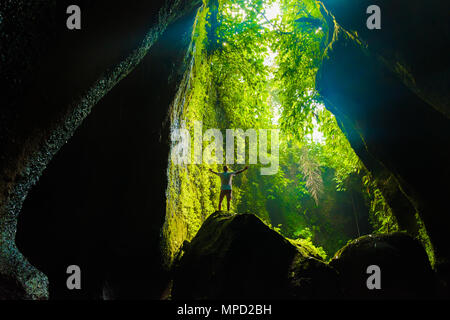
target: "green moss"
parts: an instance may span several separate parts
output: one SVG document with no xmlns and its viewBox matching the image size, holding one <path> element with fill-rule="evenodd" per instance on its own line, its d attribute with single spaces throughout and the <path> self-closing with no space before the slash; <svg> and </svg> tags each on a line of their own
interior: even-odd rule
<svg viewBox="0 0 450 320">
<path fill-rule="evenodd" d="M 302 239 L 304 238 L 291 239 L 283 235 L 280 227 L 275 227 L 266 221 L 261 219 L 262 222 L 267 225 L 267 226 L 281 235 L 292 244 L 305 256 L 313 257 L 319 259 L 323 260 L 327 260 L 327 255 L 324 249 L 313 244 L 310 238 Z"/>
<path fill-rule="evenodd" d="M 419 229 L 419 233 L 417 237 L 417 238 L 422 244 L 428 256 L 432 268 L 434 268 L 435 264 L 435 256 L 433 247 L 430 239 L 427 233 L 424 223 L 416 212 L 416 218 L 418 223 Z"/>
</svg>

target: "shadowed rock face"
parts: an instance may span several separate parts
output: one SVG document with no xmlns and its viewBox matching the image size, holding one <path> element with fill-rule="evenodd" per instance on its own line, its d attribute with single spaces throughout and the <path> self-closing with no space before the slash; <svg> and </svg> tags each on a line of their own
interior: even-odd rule
<svg viewBox="0 0 450 320">
<path fill-rule="evenodd" d="M 219 211 L 211 215 L 204 223 L 180 261 L 175 273 L 173 288 L 173 299 L 280 299 L 284 298 L 311 299 L 338 297 L 337 278 L 337 273 L 319 258 L 306 255 L 307 248 L 298 248 L 279 234 L 268 227 L 256 216 L 249 214 L 236 215 Z"/>
<path fill-rule="evenodd" d="M 16 1 L 0 2 L 1 23 L 0 46 L 7 49 L 2 52 L 0 83 L 8 92 L 1 104 L 0 121 L 0 274 L 13 283 L 19 284 L 18 292 L 27 291 L 26 298 L 39 299 L 48 297 L 48 278 L 32 266 L 17 249 L 15 242 L 17 217 L 29 190 L 36 182 L 55 154 L 71 137 L 93 107 L 102 104 L 101 99 L 125 79 L 137 67 L 167 28 L 181 17 L 189 15 L 190 21 L 171 34 L 173 39 L 165 39 L 173 48 L 172 52 L 160 51 L 167 56 L 149 58 L 146 63 L 122 89 L 135 87 L 142 94 L 129 90 L 138 97 L 131 99 L 126 106 L 130 112 L 126 120 L 133 121 L 132 108 L 154 108 L 158 111 L 147 117 L 152 120 L 145 123 L 144 114 L 134 116 L 141 121 L 142 126 L 136 125 L 130 139 L 135 135 L 147 140 L 147 145 L 154 145 L 160 152 L 153 150 L 152 161 L 146 166 L 154 165 L 162 168 L 167 160 L 167 132 L 162 129 L 167 110 L 173 95 L 170 89 L 176 86 L 177 74 L 169 81 L 169 76 L 176 67 L 183 72 L 179 62 L 187 45 L 181 37 L 192 26 L 192 14 L 202 1 L 118 1 L 113 4 L 109 1 L 49 1 L 44 4 L 35 5 L 28 1 Z M 91 144 L 75 143 L 73 149 L 66 153 L 67 158 L 72 152 L 81 159 L 90 148 L 99 153 L 103 150 L 95 145 L 103 139 L 98 135 L 101 129 L 119 132 L 121 119 L 116 116 L 125 103 L 118 98 L 121 94 L 119 88 L 105 104 L 103 115 L 98 115 L 97 119 L 103 118 L 97 132 L 92 123 L 84 134 L 85 143 L 91 133 Z M 70 210 L 58 209 L 57 217 L 67 214 L 62 220 L 52 220 L 57 224 L 70 225 L 69 229 L 79 227 L 80 212 L 83 208 L 83 195 L 75 193 L 68 203 Z M 31 227 L 31 237 L 27 237 L 28 241 L 49 239 L 53 232 L 68 236 L 70 232 L 64 233 L 65 227 L 59 225 L 57 232 L 42 219 L 37 218 L 40 229 Z M 77 3 L 82 9 L 82 31 L 69 31 L 65 26 L 67 5 Z M 161 202 L 153 203 L 152 209 L 158 212 L 155 219 L 159 221 L 164 213 L 164 169 L 155 179 L 158 189 L 153 195 Z M 55 262 L 64 249 L 61 238 L 53 237 L 48 256 L 38 254 L 37 264 L 44 266 L 46 257 Z M 83 186 L 90 183 L 89 173 L 95 172 L 94 164 L 89 162 L 89 157 L 79 162 L 82 173 L 75 178 L 84 179 Z M 36 218 L 44 212 L 44 218 L 56 213 L 51 201 L 28 212 Z M 51 180 L 58 174 L 49 176 L 49 188 L 41 190 L 44 203 L 47 196 L 56 188 L 64 189 L 64 184 L 59 179 Z M 95 247 L 102 252 L 81 253 L 93 262 L 104 253 L 104 242 L 98 241 Z M 96 226 L 88 219 L 77 229 L 80 233 L 86 225 Z M 58 279 L 62 279 L 66 271 L 57 269 Z M 152 237 L 158 239 L 159 230 L 152 230 Z M 79 247 L 71 252 L 77 256 L 83 250 Z M 97 297 L 97 289 L 86 294 Z M 72 172 L 70 166 L 65 166 L 64 173 Z M 37 257 L 28 249 L 32 261 Z M 152 249 L 157 250 L 157 244 L 152 240 Z M 96 180 L 106 173 L 94 174 Z M 79 185 L 75 190 L 87 190 Z M 79 222 L 69 224 L 70 218 Z M 57 285 L 64 287 L 64 281 Z M 67 262 L 62 256 L 61 263 Z M 132 144 L 128 151 L 133 152 Z M 133 82 L 141 85 L 134 87 Z M 153 99 L 147 99 L 153 93 Z M 114 144 L 111 137 L 110 146 Z M 51 250 L 58 247 L 62 250 Z"/>
<path fill-rule="evenodd" d="M 359 238 L 347 245 L 338 252 L 329 264 L 338 270 L 341 287 L 345 298 L 354 299 L 396 299 L 419 298 L 434 298 L 437 292 L 437 282 L 424 249 L 418 241 L 403 233 L 394 233 L 381 235 L 370 235 Z M 366 281 L 373 272 L 367 273 L 367 268 L 372 265 L 377 265 L 381 271 L 381 290 L 367 288 Z"/>
<path fill-rule="evenodd" d="M 169 127 L 165 121 L 179 80 L 184 70 L 184 60 L 190 40 L 195 10 L 167 28 L 138 66 L 109 92 L 95 107 L 66 146 L 55 156 L 37 185 L 33 188 L 24 204 L 19 220 L 17 238 L 18 246 L 31 262 L 49 277 L 50 299 L 102 299 L 102 289 L 107 283 L 113 297 L 119 299 L 141 298 L 158 299 L 167 282 L 167 275 L 162 268 L 159 236 L 165 213 L 166 170 L 169 148 L 168 133 Z M 83 290 L 67 291 L 65 269 L 72 264 L 80 265 L 84 277 Z"/>
<path fill-rule="evenodd" d="M 415 1 L 361 1 L 354 5 L 352 1 L 339 1 L 327 0 L 323 3 L 335 18 L 338 25 L 330 28 L 334 35 L 318 75 L 317 88 L 325 100 L 326 107 L 334 113 L 355 151 L 378 182 L 401 227 L 412 234 L 418 233 L 414 216 L 417 211 L 423 221 L 435 249 L 438 265 L 447 264 L 450 258 L 450 247 L 446 239 L 450 226 L 450 216 L 446 213 L 450 174 L 450 128 L 448 96 L 448 81 L 449 67 L 447 42 L 449 38 L 449 20 L 442 17 L 442 12 L 448 12 L 448 2 L 433 1 L 429 2 Z M 382 30 L 369 31 L 365 25 L 366 17 L 365 10 L 369 4 L 378 4 L 382 10 Z M 329 19 L 329 25 L 333 26 L 333 20 Z M 353 30 L 358 33 L 359 39 L 354 35 Z"/>
</svg>

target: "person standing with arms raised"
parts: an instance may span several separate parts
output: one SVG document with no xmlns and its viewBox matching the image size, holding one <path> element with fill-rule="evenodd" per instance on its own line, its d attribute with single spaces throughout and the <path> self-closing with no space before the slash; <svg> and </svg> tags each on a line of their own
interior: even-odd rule
<svg viewBox="0 0 450 320">
<path fill-rule="evenodd" d="M 223 166 L 223 172 L 219 173 L 209 169 L 209 171 L 217 175 L 221 178 L 221 192 L 220 194 L 218 210 L 221 211 L 221 205 L 224 197 L 226 196 L 227 198 L 227 211 L 231 210 L 230 209 L 230 204 L 232 196 L 232 177 L 245 171 L 248 169 L 248 166 L 241 170 L 233 172 L 229 170 L 227 166 Z"/>
</svg>

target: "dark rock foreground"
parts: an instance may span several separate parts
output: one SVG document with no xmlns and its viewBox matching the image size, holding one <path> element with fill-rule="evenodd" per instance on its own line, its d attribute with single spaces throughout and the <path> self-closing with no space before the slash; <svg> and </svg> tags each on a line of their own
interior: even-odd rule
<svg viewBox="0 0 450 320">
<path fill-rule="evenodd" d="M 267 226 L 256 215 L 246 214 L 235 214 L 218 211 L 211 215 L 204 223 L 175 267 L 172 299 L 348 299 L 378 299 L 426 298 L 434 296 L 436 282 L 426 254 L 420 243 L 404 233 L 365 236 L 353 241 L 339 251 L 328 264 L 312 254 L 308 247 L 297 246 Z M 369 265 L 378 265 L 381 270 L 381 290 L 368 289 L 366 283 L 371 274 L 366 272 Z"/>
<path fill-rule="evenodd" d="M 337 280 L 337 273 L 324 262 L 316 258 L 308 256 L 282 236 L 268 227 L 256 216 L 249 214 L 237 215 L 218 211 L 211 215 L 204 223 L 181 260 L 175 274 L 174 285 L 172 295 L 174 299 L 285 299 L 328 298 L 337 297 L 338 293 Z"/>
</svg>

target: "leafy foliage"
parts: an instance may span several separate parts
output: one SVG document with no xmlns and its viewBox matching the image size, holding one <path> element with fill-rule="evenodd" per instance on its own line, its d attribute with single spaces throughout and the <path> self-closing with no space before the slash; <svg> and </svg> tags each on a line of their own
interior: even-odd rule
<svg viewBox="0 0 450 320">
<path fill-rule="evenodd" d="M 366 189 L 367 187 L 367 194 L 370 198 L 370 218 L 373 225 L 376 233 L 386 233 L 391 232 L 400 231 L 396 220 L 392 213 L 390 208 L 387 204 L 381 192 L 374 182 L 371 178 L 368 172 L 363 178 L 363 184 Z"/>
</svg>

